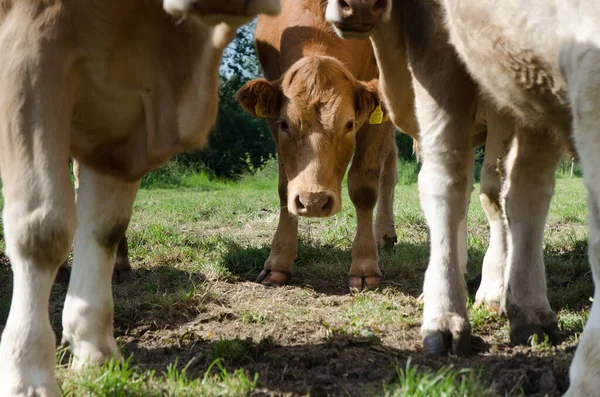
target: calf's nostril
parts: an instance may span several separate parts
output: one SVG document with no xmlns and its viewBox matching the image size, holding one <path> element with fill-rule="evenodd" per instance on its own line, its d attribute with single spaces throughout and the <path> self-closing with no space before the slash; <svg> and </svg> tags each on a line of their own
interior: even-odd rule
<svg viewBox="0 0 600 397">
<path fill-rule="evenodd" d="M 322 212 L 326 213 L 330 212 L 333 207 L 334 203 L 334 201 L 332 197 L 330 196 L 328 196 L 321 209 L 322 211 Z"/>
<path fill-rule="evenodd" d="M 373 10 L 376 11 L 376 10 L 385 9 L 387 5 L 387 0 L 376 0 L 373 6 Z"/>
<path fill-rule="evenodd" d="M 303 203 L 301 202 L 299 194 L 295 199 L 295 203 L 298 210 L 306 209 Z"/>
<path fill-rule="evenodd" d="M 340 8 L 345 9 L 351 8 L 349 4 L 344 0 L 338 0 L 338 4 Z"/>
</svg>

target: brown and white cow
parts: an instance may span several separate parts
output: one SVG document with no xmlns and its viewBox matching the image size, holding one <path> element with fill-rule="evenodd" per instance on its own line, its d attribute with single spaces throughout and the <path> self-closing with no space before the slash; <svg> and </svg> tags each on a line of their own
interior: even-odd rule
<svg viewBox="0 0 600 397">
<path fill-rule="evenodd" d="M 464 216 L 462 206 L 468 166 L 465 149 L 461 145 L 473 123 L 470 113 L 478 100 L 479 89 L 498 106 L 510 112 L 518 122 L 510 151 L 504 162 L 506 174 L 504 211 L 509 232 L 509 256 L 505 276 L 503 304 L 511 321 L 511 334 L 516 337 L 546 332 L 552 335 L 556 329 L 556 317 L 548 305 L 543 261 L 539 251 L 526 258 L 526 245 L 539 246 L 553 188 L 553 176 L 561 142 L 574 138 L 577 152 L 583 166 L 589 205 L 589 258 L 596 288 L 591 313 L 571 366 L 569 396 L 597 395 L 600 385 L 600 250 L 600 3 L 594 0 L 531 0 L 500 2 L 472 0 L 373 0 L 344 2 L 329 0 L 330 12 L 328 16 L 341 30 L 372 32 L 381 66 L 401 56 L 408 57 L 413 71 L 418 118 L 421 129 L 424 168 L 420 176 L 421 196 L 432 234 L 432 251 L 425 284 L 425 310 L 422 330 L 434 351 L 439 349 L 439 336 L 451 334 L 453 345 L 460 345 L 468 329 L 463 283 L 455 275 L 458 271 L 456 240 L 458 225 Z M 390 79 L 387 94 L 393 108 L 394 74 L 391 68 L 380 71 Z M 345 24 L 346 15 L 361 15 L 359 23 Z"/>
<path fill-rule="evenodd" d="M 419 138 L 423 165 L 419 178 L 421 202 L 431 231 L 431 256 L 424 284 L 425 305 L 422 329 L 426 351 L 437 354 L 449 348 L 460 355 L 470 351 L 470 326 L 467 318 L 465 281 L 463 277 L 466 267 L 466 205 L 470 196 L 473 154 L 473 135 L 482 109 L 487 123 L 486 155 L 483 168 L 480 199 L 490 222 L 490 245 L 484 260 L 481 285 L 477 293 L 477 302 L 496 306 L 511 319 L 511 340 L 516 343 L 526 343 L 531 335 L 547 333 L 556 342 L 561 340 L 556 317 L 550 308 L 546 294 L 543 255 L 543 230 L 554 187 L 554 173 L 566 141 L 554 137 L 549 131 L 536 129 L 534 139 L 514 116 L 479 94 L 471 78 L 457 60 L 454 50 L 449 46 L 438 4 L 433 0 L 401 0 L 393 3 L 387 0 L 350 0 L 343 2 L 331 0 L 328 4 L 328 18 L 334 25 L 338 33 L 346 37 L 371 36 L 381 74 L 380 78 L 381 88 L 393 120 L 395 108 L 402 109 L 403 102 L 396 98 L 407 78 L 412 78 L 416 97 L 416 109 L 421 129 Z M 397 64 L 409 64 L 413 75 L 409 77 Z M 447 131 L 458 131 L 459 135 L 448 135 Z M 436 79 L 444 77 L 444 84 L 438 84 Z M 435 98 L 421 103 L 429 95 Z M 445 79 L 446 74 L 452 75 L 453 79 Z M 504 174 L 502 182 L 499 170 Z"/>
<path fill-rule="evenodd" d="M 0 169 L 3 185 L 4 204 L 3 217 L 6 252 L 13 268 L 13 293 L 10 310 L 0 344 L 0 396 L 60 396 L 54 374 L 55 356 L 55 338 L 48 316 L 49 293 L 57 270 L 66 257 L 76 230 L 74 262 L 63 314 L 63 341 L 70 345 L 76 369 L 88 362 L 97 363 L 119 354 L 112 327 L 113 313 L 111 279 L 117 245 L 127 226 L 141 175 L 169 159 L 172 154 L 204 144 L 216 116 L 218 99 L 218 69 L 224 47 L 232 40 L 239 25 L 250 20 L 257 12 L 276 13 L 279 8 L 279 0 L 165 0 L 164 5 L 155 0 L 89 0 L 69 1 L 7 0 L 0 3 Z M 69 155 L 81 163 L 76 203 L 68 166 Z M 178 17 L 168 16 L 163 6 Z"/>
<path fill-rule="evenodd" d="M 392 124 L 383 120 L 383 112 L 378 94 L 377 67 L 370 42 L 366 40 L 346 42 L 337 37 L 324 18 L 325 10 L 322 0 L 283 0 L 281 13 L 278 17 L 260 16 L 257 23 L 256 38 L 258 56 L 266 78 L 250 81 L 238 92 L 238 99 L 244 109 L 256 116 L 267 118 L 277 148 L 279 167 L 279 195 L 281 205 L 279 223 L 273 241 L 270 255 L 258 280 L 268 285 L 282 285 L 289 281 L 298 249 L 298 216 L 327 217 L 336 214 L 341 209 L 341 184 L 349 163 L 352 158 L 348 178 L 349 195 L 357 211 L 357 231 L 352 247 L 352 259 L 349 284 L 352 290 L 379 285 L 381 273 L 378 264 L 377 243 L 395 242 L 396 236 L 393 215 L 394 188 L 397 181 L 397 155 Z M 399 126 L 416 136 L 416 121 L 408 108 L 408 118 Z M 373 229 L 373 212 L 377 203 L 377 215 Z M 407 95 L 413 96 L 407 87 Z"/>
</svg>

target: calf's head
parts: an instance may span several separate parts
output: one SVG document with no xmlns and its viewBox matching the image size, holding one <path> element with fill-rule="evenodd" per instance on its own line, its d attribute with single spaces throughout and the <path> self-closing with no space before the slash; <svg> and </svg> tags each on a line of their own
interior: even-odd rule
<svg viewBox="0 0 600 397">
<path fill-rule="evenodd" d="M 163 0 L 163 8 L 170 14 L 178 18 L 190 16 L 197 17 L 204 22 L 212 25 L 223 22 L 238 26 L 248 22 L 258 14 L 277 15 L 280 10 L 280 0 Z"/>
<path fill-rule="evenodd" d="M 326 20 L 331 23 L 337 34 L 346 39 L 363 39 L 367 37 L 375 26 L 381 21 L 389 19 L 391 14 L 392 0 L 327 0 L 326 16 Z"/>
<path fill-rule="evenodd" d="M 297 61 L 279 80 L 271 81 L 256 79 L 249 82 L 238 92 L 237 97 L 243 108 L 255 116 L 268 118 L 278 149 L 279 160 L 283 165 L 288 179 L 287 194 L 287 205 L 290 213 L 301 216 L 326 217 L 337 213 L 341 207 L 341 183 L 354 150 L 357 130 L 365 123 L 380 123 L 383 116 L 378 94 L 378 81 L 361 82 L 354 78 L 344 65 L 334 58 L 322 56 L 309 56 Z"/>
</svg>

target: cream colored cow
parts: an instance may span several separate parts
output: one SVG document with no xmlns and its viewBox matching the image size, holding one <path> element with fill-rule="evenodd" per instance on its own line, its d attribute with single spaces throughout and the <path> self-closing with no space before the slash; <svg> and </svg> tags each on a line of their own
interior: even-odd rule
<svg viewBox="0 0 600 397">
<path fill-rule="evenodd" d="M 455 351 L 467 343 L 469 330 L 463 282 L 460 278 L 459 248 L 455 243 L 460 224 L 464 218 L 465 187 L 468 183 L 468 155 L 463 143 L 472 125 L 471 112 L 477 102 L 479 87 L 487 99 L 514 115 L 518 122 L 513 143 L 505 162 L 506 173 L 504 213 L 509 232 L 507 265 L 504 280 L 503 305 L 511 321 L 511 335 L 518 340 L 529 335 L 545 332 L 553 336 L 556 332 L 556 317 L 548 303 L 543 262 L 540 254 L 525 256 L 527 246 L 540 244 L 553 186 L 554 169 L 559 156 L 559 142 L 569 142 L 572 136 L 583 167 L 589 202 L 589 256 L 596 288 L 591 314 L 571 366 L 569 396 L 595 396 L 600 388 L 600 307 L 597 302 L 600 297 L 600 26 L 600 3 L 594 0 L 510 0 L 503 2 L 472 0 L 372 0 L 348 3 L 329 0 L 329 18 L 341 31 L 372 31 L 374 41 L 379 42 L 378 51 L 380 66 L 404 53 L 411 64 L 416 95 L 416 109 L 421 130 L 423 167 L 419 183 L 422 204 L 432 233 L 431 257 L 425 280 L 425 305 L 422 329 L 427 350 L 439 351 L 447 334 Z M 344 24 L 346 15 L 360 15 L 360 23 Z M 393 79 L 385 90 L 393 103 Z"/>
<path fill-rule="evenodd" d="M 71 346 L 75 368 L 119 355 L 112 328 L 113 310 L 111 279 L 117 245 L 127 226 L 141 175 L 163 163 L 175 153 L 200 146 L 205 142 L 217 112 L 218 69 L 223 49 L 235 36 L 236 28 L 260 12 L 277 13 L 279 0 L 229 0 L 165 1 L 164 7 L 177 18 L 168 15 L 158 0 L 22 0 L 16 1 L 2 0 L 0 6 L 0 162 L 4 201 L 3 220 L 7 254 L 13 269 L 13 293 L 10 311 L 0 344 L 0 396 L 60 396 L 54 374 L 55 339 L 48 315 L 49 294 L 57 270 L 66 257 L 76 230 L 74 262 L 63 314 L 63 341 Z M 70 155 L 81 163 L 77 202 L 69 176 L 68 159 Z"/>
</svg>

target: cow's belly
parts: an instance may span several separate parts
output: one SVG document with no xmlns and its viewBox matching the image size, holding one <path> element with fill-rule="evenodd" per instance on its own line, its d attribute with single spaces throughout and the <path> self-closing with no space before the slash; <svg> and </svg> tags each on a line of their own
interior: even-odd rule
<svg viewBox="0 0 600 397">
<path fill-rule="evenodd" d="M 501 106 L 511 108 L 521 120 L 529 124 L 543 126 L 551 125 L 563 129 L 569 124 L 570 116 L 566 96 L 566 85 L 557 65 L 559 41 L 557 35 L 556 16 L 551 2 L 536 0 L 508 0 L 501 2 L 493 0 L 467 0 L 461 1 L 445 0 L 448 19 L 451 32 L 451 40 L 471 73 L 487 94 Z"/>
<path fill-rule="evenodd" d="M 71 149 L 72 155 L 82 163 L 101 172 L 129 179 L 130 173 L 137 173 L 145 155 L 146 115 L 142 98 L 142 90 L 129 89 L 102 78 L 88 76 L 88 74 L 79 73 L 77 79 L 72 118 Z"/>
<path fill-rule="evenodd" d="M 80 162 L 100 172 L 113 175 L 121 179 L 134 180 L 169 160 L 172 156 L 183 151 L 202 147 L 205 143 L 218 111 L 218 67 L 222 49 L 212 47 L 207 31 L 182 32 L 169 23 L 162 28 L 163 34 L 182 39 L 178 43 L 182 51 L 165 54 L 163 49 L 167 44 L 155 45 L 153 40 L 142 42 L 143 36 L 136 44 L 124 43 L 118 46 L 100 40 L 100 45 L 92 46 L 84 42 L 80 47 L 87 48 L 101 47 L 107 50 L 84 54 L 77 65 L 73 78 L 75 91 L 72 122 L 71 153 Z"/>
</svg>

